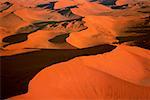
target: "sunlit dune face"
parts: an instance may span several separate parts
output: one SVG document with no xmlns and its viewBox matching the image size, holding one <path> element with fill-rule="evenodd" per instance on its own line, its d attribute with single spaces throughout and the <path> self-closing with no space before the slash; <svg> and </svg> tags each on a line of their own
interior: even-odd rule
<svg viewBox="0 0 150 100">
<path fill-rule="evenodd" d="M 149 72 L 144 70 L 150 63 L 144 63 L 143 61 L 150 59 L 148 55 L 150 51 L 135 47 L 123 46 L 119 46 L 111 52 L 100 55 L 87 57 L 82 57 L 71 60 L 70 61 L 54 65 L 50 67 L 45 69 L 35 76 L 33 80 L 30 82 L 29 86 L 29 90 L 27 94 L 19 96 L 12 98 L 12 100 L 18 100 L 22 98 L 22 99 L 26 100 L 31 99 L 35 100 L 38 99 L 40 100 L 44 98 L 45 99 L 50 98 L 55 100 L 60 99 L 64 99 L 62 100 L 69 99 L 69 100 L 80 99 L 85 100 L 90 98 L 93 99 L 103 99 L 105 100 L 106 98 L 114 100 L 120 98 L 118 99 L 123 99 L 125 98 L 129 100 L 132 99 L 136 98 L 140 99 L 144 98 L 145 99 L 149 98 L 150 94 L 149 95 L 150 88 L 148 87 L 144 87 L 144 85 L 148 85 L 148 77 L 150 73 Z M 121 60 L 127 57 L 129 59 L 123 60 Z M 137 51 L 136 53 L 133 51 Z M 143 54 L 139 54 L 139 52 L 141 53 Z M 143 60 L 143 56 L 145 57 Z M 37 96 L 38 93 L 38 98 Z"/>
<path fill-rule="evenodd" d="M 99 4 L 95 2 L 90 3 L 88 2 L 84 2 L 86 3 L 82 3 L 78 5 L 78 8 L 74 8 L 72 9 L 73 13 L 74 13 L 81 16 L 94 15 L 96 15 L 104 11 L 110 11 L 111 9 L 110 8 L 103 5 Z"/>
<path fill-rule="evenodd" d="M 1 70 L 2 68 L 2 99 L 15 100 L 150 100 L 150 37 L 149 33 L 150 29 L 150 17 L 149 13 L 150 9 L 150 2 L 147 0 L 57 0 L 0 0 L 0 55 L 2 59 Z M 54 1 L 51 6 L 50 1 Z"/>
<path fill-rule="evenodd" d="M 114 27 L 113 19 L 112 19 L 108 17 L 104 17 L 100 16 L 102 17 L 94 16 L 90 16 L 84 19 L 85 21 L 85 26 L 89 27 L 87 29 L 80 32 L 71 33 L 69 37 L 67 38 L 67 42 L 68 42 L 73 45 L 79 48 L 83 48 L 92 46 L 101 44 L 110 43 L 114 42 L 115 40 L 115 36 L 117 35 L 113 29 Z M 105 24 L 105 25 L 103 24 L 104 22 Z"/>
<path fill-rule="evenodd" d="M 41 48 L 54 49 L 74 49 L 76 48 L 66 43 L 57 43 L 53 42 L 55 43 L 49 41 L 49 40 L 54 38 L 55 37 L 61 35 L 66 33 L 64 33 L 58 32 L 46 30 L 40 30 L 31 34 L 27 35 L 25 40 L 21 42 L 14 44 L 11 45 L 11 44 L 4 48 L 7 50 L 19 50 L 27 48 L 32 48 L 30 49 L 34 48 L 33 49 L 37 48 Z M 24 37 L 19 37 L 22 38 Z M 65 39 L 64 40 L 65 42 Z"/>
<path fill-rule="evenodd" d="M 116 4 L 119 5 L 129 4 L 130 3 L 134 1 L 135 0 L 117 0 Z"/>
<path fill-rule="evenodd" d="M 0 18 L 0 26 L 7 29 L 7 31 L 10 31 L 10 34 L 13 34 L 21 27 L 28 25 L 29 23 L 23 20 L 22 19 L 22 18 L 13 13 L 9 13 L 9 14 Z M 7 34 L 9 34 L 8 32 Z"/>
<path fill-rule="evenodd" d="M 50 1 L 54 1 L 52 0 L 2 0 L 2 2 L 4 2 L 8 1 L 13 3 L 19 5 L 26 7 L 33 7 L 37 5 L 38 4 L 44 3 L 48 3 Z"/>
<path fill-rule="evenodd" d="M 64 8 L 64 7 L 77 5 L 78 3 L 75 2 L 71 0 L 59 0 L 55 5 L 55 9 Z"/>
</svg>

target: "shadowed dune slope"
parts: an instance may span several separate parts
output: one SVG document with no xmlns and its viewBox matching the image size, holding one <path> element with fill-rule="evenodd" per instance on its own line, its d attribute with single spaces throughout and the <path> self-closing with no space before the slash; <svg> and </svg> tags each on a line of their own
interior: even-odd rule
<svg viewBox="0 0 150 100">
<path fill-rule="evenodd" d="M 130 8 L 122 10 L 117 10 L 108 12 L 104 12 L 98 15 L 91 15 L 87 16 L 83 19 L 85 22 L 85 26 L 89 27 L 85 30 L 78 32 L 72 32 L 68 38 L 67 37 L 67 42 L 74 46 L 79 48 L 83 48 L 101 44 L 106 43 L 112 44 L 117 43 L 125 43 L 129 45 L 134 45 L 142 47 L 149 49 L 150 45 L 149 47 L 150 39 L 149 40 L 150 35 L 149 33 L 150 29 L 150 18 L 149 14 L 148 9 L 150 10 L 150 6 L 147 6 L 147 3 L 145 2 L 141 3 L 136 3 L 136 7 L 135 8 L 133 4 L 131 8 Z"/>
<path fill-rule="evenodd" d="M 5 10 L 9 9 L 12 5 L 12 4 L 8 2 L 3 2 L 5 3 L 0 3 L 0 13 L 4 11 Z"/>
<path fill-rule="evenodd" d="M 30 81 L 28 93 L 20 96 L 17 96 L 10 99 L 13 100 L 21 100 L 19 99 L 27 100 L 31 100 L 29 99 L 36 100 L 48 99 L 59 100 L 57 99 L 64 100 L 72 100 L 76 99 L 85 100 L 89 99 L 100 100 L 148 100 L 150 97 L 150 87 L 147 87 L 143 86 L 144 84 L 146 85 L 150 85 L 150 73 L 148 69 L 146 72 L 146 68 L 149 69 L 150 64 L 146 61 L 150 59 L 149 53 L 150 55 L 150 52 L 141 48 L 136 47 L 122 46 L 118 46 L 117 48 L 112 51 L 108 53 L 100 54 L 95 56 L 83 57 L 76 58 L 67 62 L 64 62 L 59 64 L 53 65 L 47 68 L 46 68 L 39 73 Z M 139 81 L 139 82 L 133 81 L 135 82 L 130 82 L 131 78 L 136 79 Z M 140 82 L 142 82 L 142 78 L 144 80 L 142 85 L 139 85 Z M 147 76 L 143 77 L 142 73 L 146 75 L 147 73 Z M 125 57 L 128 58 L 125 60 L 121 60 Z M 135 50 L 139 51 L 135 53 L 134 52 Z M 138 52 L 140 53 L 142 54 L 138 54 Z M 129 79 L 125 79 L 125 78 L 129 78 Z M 121 74 L 121 77 L 117 77 L 120 76 Z"/>
<path fill-rule="evenodd" d="M 103 5 L 96 2 L 86 2 L 81 4 L 80 3 L 77 7 L 79 8 L 73 8 L 72 11 L 74 13 L 81 16 L 85 16 L 83 17 L 90 15 L 96 15 L 102 12 L 109 11 L 111 11 L 111 8 L 108 7 Z"/>
<path fill-rule="evenodd" d="M 72 0 L 58 0 L 58 3 L 53 0 L 0 0 L 0 59 L 1 67 L 0 65 L 1 72 L 0 76 L 2 93 L 0 99 L 19 100 L 47 100 L 51 99 L 54 100 L 94 100 L 150 100 L 150 0 Z M 54 1 L 53 4 L 49 2 Z"/>
<path fill-rule="evenodd" d="M 115 47 L 116 46 L 109 45 L 105 44 L 107 45 L 103 45 L 89 48 L 73 50 L 69 49 L 62 50 L 58 49 L 59 50 L 53 49 L 45 49 L 32 52 L 15 55 L 9 56 L 2 56 L 1 59 L 1 72 L 2 70 L 1 76 L 2 84 L 1 82 L 2 88 L 2 98 L 9 98 L 7 97 L 18 95 L 27 92 L 28 88 L 28 84 L 31 79 L 41 70 L 46 67 L 50 65 L 64 61 L 66 61 L 75 57 L 85 55 L 94 55 L 96 54 L 108 52 L 114 49 Z M 13 77 L 13 81 L 12 79 Z"/>
<path fill-rule="evenodd" d="M 88 27 L 84 26 L 84 21 L 83 23 L 82 18 L 74 20 L 69 20 L 57 22 L 53 21 L 48 22 L 44 22 L 34 23 L 34 24 L 23 27 L 17 30 L 16 34 L 12 35 L 9 36 L 2 39 L 2 41 L 8 43 L 3 45 L 3 46 L 5 50 L 26 49 L 24 48 L 45 48 L 62 49 L 68 49 L 75 48 L 69 44 L 65 42 L 61 43 L 57 44 L 59 43 L 50 42 L 49 39 L 51 39 L 58 35 L 64 34 L 72 32 L 75 32 L 83 30 L 87 28 Z M 62 41 L 66 41 L 67 36 L 65 39 L 64 37 Z"/>
<path fill-rule="evenodd" d="M 0 27 L 6 28 L 7 30 L 8 31 L 10 32 L 6 34 L 8 35 L 13 34 L 19 29 L 19 28 L 30 24 L 23 20 L 23 19 L 12 12 L 13 13 L 10 13 L 4 16 L 0 17 Z"/>
</svg>

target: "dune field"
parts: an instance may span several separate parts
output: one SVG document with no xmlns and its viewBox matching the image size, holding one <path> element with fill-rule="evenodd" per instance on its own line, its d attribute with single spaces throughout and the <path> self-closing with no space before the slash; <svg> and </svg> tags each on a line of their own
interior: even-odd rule
<svg viewBox="0 0 150 100">
<path fill-rule="evenodd" d="M 150 100 L 150 0 L 0 0 L 0 66 L 1 71 L 0 75 L 1 83 L 1 92 L 0 99 L 3 100 Z"/>
</svg>

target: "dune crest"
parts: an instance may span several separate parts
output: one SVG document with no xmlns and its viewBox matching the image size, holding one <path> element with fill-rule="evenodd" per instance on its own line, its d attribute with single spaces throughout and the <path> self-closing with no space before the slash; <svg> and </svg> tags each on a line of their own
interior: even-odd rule
<svg viewBox="0 0 150 100">
<path fill-rule="evenodd" d="M 67 38 L 67 42 L 79 48 L 91 47 L 92 46 L 102 44 L 109 43 L 107 44 L 111 43 L 110 44 L 116 41 L 115 36 L 116 38 L 117 34 L 113 29 L 114 29 L 114 23 L 115 25 L 113 18 L 109 17 L 101 16 L 89 16 L 85 17 L 84 21 L 86 22 L 85 25 L 86 26 L 89 28 L 80 32 L 71 33 L 69 37 Z M 103 24 L 104 23 L 106 24 Z"/>
<path fill-rule="evenodd" d="M 74 13 L 81 16 L 94 15 L 96 15 L 102 12 L 109 11 L 111 11 L 111 8 L 105 6 L 96 2 L 84 2 L 86 3 L 82 3 L 78 5 L 78 8 L 74 8 L 72 9 L 73 13 Z"/>
<path fill-rule="evenodd" d="M 111 52 L 97 55 L 98 56 L 82 57 L 76 58 L 67 62 L 62 63 L 54 65 L 43 70 L 32 79 L 29 85 L 29 89 L 28 93 L 20 96 L 17 96 L 10 99 L 13 100 L 18 100 L 22 99 L 26 100 L 31 99 L 55 99 L 53 100 L 59 99 L 63 100 L 67 99 L 71 100 L 78 99 L 85 100 L 89 99 L 89 98 L 98 100 L 99 99 L 106 100 L 106 98 L 110 100 L 123 99 L 131 100 L 136 99 L 146 99 L 150 98 L 150 88 L 148 87 L 143 86 L 146 85 L 150 85 L 149 81 L 150 77 L 150 73 L 149 70 L 145 72 L 147 68 L 148 69 L 149 69 L 150 63 L 145 63 L 146 61 L 150 59 L 150 55 L 149 57 L 150 52 L 141 48 L 135 47 L 123 46 L 119 46 Z M 136 79 L 138 80 L 132 80 L 132 78 Z M 125 58 L 127 59 L 125 60 L 121 60 Z M 136 49 L 137 53 L 134 52 Z M 117 77 L 121 75 L 123 76 L 119 77 Z M 135 64 L 136 66 L 133 65 Z"/>
<path fill-rule="evenodd" d="M 55 100 L 94 100 L 150 100 L 150 0 L 0 0 L 0 52 L 1 64 L 0 69 L 2 70 L 1 77 L 2 82 L 1 86 L 2 94 L 0 95 L 0 99 L 17 100 L 46 100 L 50 99 Z"/>
</svg>

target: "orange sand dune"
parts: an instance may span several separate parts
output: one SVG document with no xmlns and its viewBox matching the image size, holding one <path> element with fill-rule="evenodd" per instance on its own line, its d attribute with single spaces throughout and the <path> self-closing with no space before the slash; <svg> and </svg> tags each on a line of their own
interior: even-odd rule
<svg viewBox="0 0 150 100">
<path fill-rule="evenodd" d="M 74 1 L 68 0 L 60 0 L 56 3 L 55 8 L 55 9 L 62 8 L 69 6 L 72 6 L 77 5 L 78 8 L 74 8 L 72 9 L 73 13 L 78 15 L 83 16 L 94 14 L 99 14 L 100 12 L 112 10 L 110 8 L 100 4 L 97 2 L 91 2 L 87 0 L 72 0 Z"/>
<path fill-rule="evenodd" d="M 30 81 L 28 93 L 8 99 L 9 100 L 50 100 L 48 99 L 57 100 L 100 100 L 150 100 L 150 49 L 150 27 L 150 17 L 149 13 L 150 9 L 150 2 L 147 0 L 117 0 L 116 5 L 110 6 L 105 6 L 99 3 L 106 3 L 105 0 L 58 0 L 53 10 L 46 8 L 36 6 L 40 4 L 48 3 L 56 0 L 0 0 L 1 9 L 0 16 L 0 56 L 2 56 L 2 68 L 3 72 L 2 79 L 2 91 L 3 93 L 1 99 L 6 98 L 27 92 L 28 82 Z M 10 7 L 1 4 L 7 1 L 14 4 Z M 122 5 L 125 5 L 125 8 L 118 8 Z M 49 66 L 48 69 L 44 67 Z M 109 2 L 114 0 L 108 0 Z M 70 59 L 73 60 L 66 61 Z"/>
<path fill-rule="evenodd" d="M 0 13 L 1 13 L 6 10 L 10 8 L 13 4 L 12 4 L 8 2 L 3 2 L 5 3 L 0 3 Z"/>
<path fill-rule="evenodd" d="M 4 2 L 8 1 L 13 3 L 19 5 L 26 7 L 33 7 L 37 5 L 38 4 L 44 3 L 48 3 L 50 1 L 55 1 L 53 0 L 2 0 L 0 1 Z"/>
<path fill-rule="evenodd" d="M 150 87 L 145 87 L 144 85 L 150 86 L 150 74 L 149 69 L 150 63 L 148 62 L 150 59 L 150 52 L 141 48 L 135 47 L 123 46 L 119 46 L 111 52 L 103 54 L 100 54 L 96 56 L 82 57 L 76 58 L 67 62 L 57 64 L 43 70 L 32 79 L 29 85 L 29 89 L 28 93 L 23 95 L 10 98 L 10 100 L 46 100 L 50 99 L 57 100 L 73 100 L 77 99 L 84 100 L 90 99 L 99 100 L 135 100 L 135 99 L 142 100 L 146 100 L 150 99 Z"/>
<path fill-rule="evenodd" d="M 9 32 L 6 28 L 2 27 L 0 27 L 0 48 L 2 48 L 2 47 L 5 43 L 1 40 L 3 40 L 3 38 L 7 37 Z"/>
<path fill-rule="evenodd" d="M 58 0 L 58 2 L 56 3 L 54 8 L 56 9 L 63 8 L 69 6 L 73 6 L 79 4 L 77 3 L 72 0 Z"/>
<path fill-rule="evenodd" d="M 1 13 L 0 12 L 0 17 L 2 17 L 8 15 L 10 13 L 14 12 L 19 9 L 22 9 L 23 7 L 23 6 L 11 3 L 14 4 L 9 8 L 5 10 Z"/>
<path fill-rule="evenodd" d="M 60 33 L 52 31 L 44 30 L 40 30 L 38 31 L 33 33 L 29 35 L 28 36 L 26 41 L 19 43 L 18 43 L 5 47 L 6 50 L 14 50 L 18 49 L 33 48 L 41 48 L 56 49 L 69 49 L 74 48 L 74 47 L 66 43 L 58 44 L 52 43 L 47 40 L 49 40 L 53 38 L 58 35 L 64 34 L 65 33 Z"/>
<path fill-rule="evenodd" d="M 2 42 L 3 38 L 7 37 L 7 36 L 15 34 L 17 30 L 21 27 L 28 25 L 29 25 L 29 23 L 25 21 L 21 18 L 15 14 L 13 13 L 9 13 L 5 15 L 0 17 L 0 46 L 3 46 L 5 43 Z"/>
<path fill-rule="evenodd" d="M 72 17 L 66 16 L 60 13 L 62 11 L 52 11 L 47 9 L 33 8 L 24 8 L 19 10 L 18 10 L 14 12 L 14 13 L 22 18 L 26 21 L 30 22 L 43 21 L 62 21 L 67 20 L 80 18 L 81 17 L 74 14 L 71 15 L 73 16 L 69 15 Z M 70 12 L 67 10 L 68 12 L 65 13 L 69 13 L 69 14 L 73 12 L 70 11 Z"/>
<path fill-rule="evenodd" d="M 67 18 L 63 16 L 56 12 L 51 12 L 50 10 L 33 8 L 23 8 L 25 9 L 18 10 L 14 13 L 19 16 L 25 20 L 29 22 L 39 21 L 43 20 L 41 21 L 48 21 L 53 20 L 51 21 L 62 20 L 67 20 Z"/>
<path fill-rule="evenodd" d="M 1 26 L 0 31 L 3 33 L 0 33 L 1 37 L 4 38 L 4 37 L 12 34 L 16 34 L 15 33 L 19 28 L 30 24 L 28 23 L 21 18 L 15 14 L 14 13 L 10 13 L 2 17 L 0 17 L 0 28 Z"/>
<path fill-rule="evenodd" d="M 109 11 L 111 11 L 111 8 L 107 7 L 96 2 L 85 2 L 80 4 L 79 3 L 78 8 L 74 8 L 72 9 L 73 13 L 74 13 L 81 16 L 94 15 L 96 15 L 102 12 Z"/>
<path fill-rule="evenodd" d="M 76 47 L 81 48 L 90 47 L 96 45 L 102 44 L 115 42 L 116 41 L 115 37 L 117 36 L 116 32 L 114 30 L 114 26 L 115 22 L 113 18 L 105 16 L 89 16 L 85 17 L 84 21 L 86 22 L 85 25 L 86 26 L 89 28 L 80 32 L 76 32 L 69 34 L 71 35 L 67 38 L 67 42 Z"/>
<path fill-rule="evenodd" d="M 8 14 L 7 15 L 0 18 L 0 26 L 6 28 L 11 31 L 14 32 L 18 29 L 20 28 L 18 27 L 22 27 L 29 24 L 26 22 L 21 18 L 15 14 L 14 13 L 10 13 Z"/>
<path fill-rule="evenodd" d="M 121 5 L 133 3 L 134 2 L 139 0 L 117 0 L 116 5 Z"/>
<path fill-rule="evenodd" d="M 150 16 L 146 13 L 140 13 L 135 11 L 135 12 L 131 10 L 125 10 L 123 11 L 119 11 L 107 13 L 104 13 L 98 16 L 94 15 L 87 16 L 84 18 L 85 24 L 88 28 L 85 30 L 79 32 L 75 32 L 71 33 L 69 37 L 67 38 L 67 42 L 74 46 L 79 48 L 83 48 L 101 44 L 109 43 L 110 44 L 119 42 L 116 37 L 126 37 L 127 40 L 126 41 L 128 40 L 127 36 L 135 36 L 135 37 L 139 35 L 146 35 L 148 40 L 149 35 L 148 34 L 150 30 L 147 28 L 143 28 L 145 27 L 149 27 L 148 20 L 149 22 L 148 16 Z M 141 38 L 134 38 L 133 41 L 137 39 L 137 41 Z M 146 37 L 143 38 L 146 40 Z M 144 40 L 139 40 L 142 41 Z M 132 13 L 129 13 L 130 12 Z M 130 39 L 129 40 L 130 42 Z"/>
<path fill-rule="evenodd" d="M 150 66 L 150 51 L 146 49 L 144 49 L 137 47 L 133 47 L 121 45 L 116 49 L 114 49 L 111 53 L 107 53 L 102 55 L 93 56 L 89 57 L 82 57 L 82 61 L 83 61 L 85 65 L 90 66 L 91 66 L 96 69 L 112 75 L 121 79 L 138 85 L 149 86 L 150 86 L 150 70 L 149 72 Z"/>
<path fill-rule="evenodd" d="M 146 3 L 144 4 L 149 4 L 150 2 L 149 0 L 117 0 L 116 3 L 116 5 L 122 5 L 127 4 L 131 5 L 134 4 L 134 5 L 138 3 L 139 3 L 143 4 L 140 2 Z"/>
</svg>

